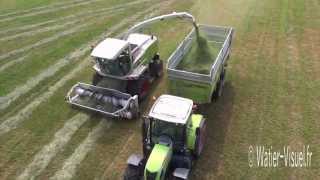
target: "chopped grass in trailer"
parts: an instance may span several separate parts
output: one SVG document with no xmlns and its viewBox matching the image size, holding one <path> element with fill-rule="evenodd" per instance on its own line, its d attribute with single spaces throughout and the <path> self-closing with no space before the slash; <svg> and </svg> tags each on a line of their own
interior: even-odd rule
<svg viewBox="0 0 320 180">
<path fill-rule="evenodd" d="M 209 74 L 213 63 L 215 63 L 211 61 L 216 58 L 222 46 L 222 42 L 212 41 L 208 41 L 206 40 L 206 36 L 202 34 L 197 38 L 193 38 L 192 40 L 192 44 L 189 51 L 187 53 L 177 66 L 177 69 L 182 70 L 189 71 L 202 74 Z"/>
</svg>

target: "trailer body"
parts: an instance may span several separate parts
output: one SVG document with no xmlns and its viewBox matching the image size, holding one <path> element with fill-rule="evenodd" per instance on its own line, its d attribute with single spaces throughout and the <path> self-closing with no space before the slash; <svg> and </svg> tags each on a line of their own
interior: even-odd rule
<svg viewBox="0 0 320 180">
<path fill-rule="evenodd" d="M 196 103 L 202 104 L 205 103 L 210 103 L 212 100 L 213 92 L 218 88 L 217 85 L 225 71 L 225 67 L 227 66 L 227 61 L 231 52 L 231 48 L 233 33 L 233 28 L 229 27 L 211 26 L 199 24 L 198 27 L 199 32 L 204 35 L 208 43 L 217 43 L 222 45 L 216 57 L 212 59 L 212 65 L 211 63 L 210 73 L 205 74 L 189 71 L 178 69 L 177 66 L 182 62 L 185 55 L 189 52 L 192 45 L 192 41 L 196 38 L 196 32 L 194 28 L 191 31 L 186 37 L 179 45 L 177 49 L 172 53 L 168 60 L 167 68 L 169 93 L 173 95 L 179 96 L 191 99 Z"/>
</svg>

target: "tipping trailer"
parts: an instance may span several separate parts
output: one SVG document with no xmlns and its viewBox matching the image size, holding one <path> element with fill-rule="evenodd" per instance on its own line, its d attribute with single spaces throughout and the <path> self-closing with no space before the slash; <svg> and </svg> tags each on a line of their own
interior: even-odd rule
<svg viewBox="0 0 320 180">
<path fill-rule="evenodd" d="M 169 93 L 174 95 L 191 99 L 196 103 L 200 104 L 205 103 L 210 103 L 214 98 L 218 98 L 221 95 L 224 84 L 226 74 L 226 70 L 227 62 L 229 58 L 231 51 L 232 38 L 234 31 L 232 27 L 211 26 L 199 24 L 198 27 L 198 31 L 194 28 L 185 38 L 179 45 L 177 49 L 173 52 L 169 58 L 167 66 L 168 82 Z M 179 65 L 185 60 L 184 56 L 185 57 L 192 47 L 193 43 L 197 38 L 197 33 L 201 34 L 206 40 L 209 46 L 214 44 L 218 49 L 216 57 L 212 57 L 208 73 L 200 73 L 196 71 L 190 71 L 179 68 Z M 194 62 L 200 61 L 199 59 L 195 59 Z"/>
</svg>

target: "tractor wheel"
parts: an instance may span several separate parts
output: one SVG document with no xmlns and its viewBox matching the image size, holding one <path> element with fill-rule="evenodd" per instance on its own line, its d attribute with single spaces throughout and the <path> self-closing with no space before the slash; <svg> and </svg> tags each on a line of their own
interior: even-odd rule
<svg viewBox="0 0 320 180">
<path fill-rule="evenodd" d="M 139 167 L 134 166 L 132 165 L 128 165 L 126 169 L 124 174 L 124 178 L 122 179 L 127 180 L 140 180 L 140 174 Z"/>
<path fill-rule="evenodd" d="M 214 92 L 213 93 L 212 97 L 216 100 L 220 97 L 222 96 L 223 89 L 225 81 L 226 71 L 225 69 L 224 69 L 220 76 L 220 79 L 218 83 L 217 82 L 217 86 Z"/>
<path fill-rule="evenodd" d="M 92 81 L 92 83 L 95 87 L 103 78 L 103 76 L 102 76 L 97 73 L 96 72 L 93 76 Z"/>
<path fill-rule="evenodd" d="M 199 132 L 196 137 L 195 145 L 195 149 L 194 154 L 196 158 L 200 157 L 201 154 L 203 150 L 205 144 L 206 134 L 206 125 L 207 127 L 205 119 L 202 119 L 201 124 L 200 122 Z"/>
</svg>

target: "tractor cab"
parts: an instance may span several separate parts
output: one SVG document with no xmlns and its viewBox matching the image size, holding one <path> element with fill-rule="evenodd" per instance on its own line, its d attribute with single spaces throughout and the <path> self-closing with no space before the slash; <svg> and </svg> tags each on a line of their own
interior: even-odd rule
<svg viewBox="0 0 320 180">
<path fill-rule="evenodd" d="M 186 128 L 187 124 L 191 118 L 193 104 L 192 100 L 174 96 L 168 95 L 162 95 L 155 103 L 151 109 L 149 114 L 150 124 L 150 140 L 151 144 L 156 144 L 161 143 L 166 140 L 171 141 L 172 147 L 173 145 L 173 150 L 180 150 L 184 146 L 186 139 Z"/>
<path fill-rule="evenodd" d="M 161 95 L 156 101 L 150 110 L 148 116 L 144 117 L 142 128 L 143 144 L 143 154 L 142 156 L 135 154 L 131 155 L 127 161 L 128 165 L 124 178 L 125 180 L 140 179 L 141 176 L 145 180 L 163 180 L 169 177 L 174 177 L 180 179 L 188 179 L 194 158 L 199 157 L 202 151 L 205 137 L 206 125 L 205 120 L 201 114 L 193 114 L 193 101 L 190 99 L 169 95 Z"/>
<path fill-rule="evenodd" d="M 146 129 L 144 148 L 145 156 L 149 157 L 146 163 L 144 174 L 145 179 L 163 179 L 168 175 L 169 169 L 174 169 L 177 167 L 184 167 L 183 170 L 189 170 L 191 165 L 191 158 L 185 158 L 184 154 L 187 147 L 187 126 L 191 121 L 193 102 L 192 100 L 169 95 L 162 95 L 156 101 L 150 111 L 148 117 L 144 120 L 147 121 L 145 129 Z M 183 162 L 182 158 L 187 159 L 186 166 L 179 164 L 179 162 Z"/>
</svg>

